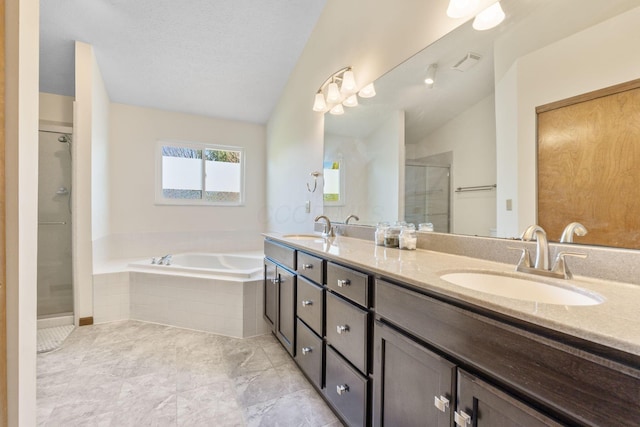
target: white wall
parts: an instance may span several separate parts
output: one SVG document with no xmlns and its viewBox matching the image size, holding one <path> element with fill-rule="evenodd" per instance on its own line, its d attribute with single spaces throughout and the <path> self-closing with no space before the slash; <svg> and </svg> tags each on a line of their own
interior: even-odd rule
<svg viewBox="0 0 640 427">
<path fill-rule="evenodd" d="M 404 204 L 398 194 L 403 194 L 404 190 L 402 177 L 404 176 L 404 111 L 395 111 L 370 134 L 363 138 L 358 138 L 325 134 L 324 143 L 325 161 L 331 161 L 342 158 L 345 183 L 344 188 L 345 204 L 324 206 L 324 212 L 331 220 L 344 221 L 349 214 L 356 214 L 359 218 L 359 224 L 375 225 L 379 221 L 395 222 L 401 218 L 401 211 Z"/>
<path fill-rule="evenodd" d="M 93 313 L 93 240 L 107 232 L 106 207 L 108 203 L 108 190 L 106 168 L 106 149 L 108 142 L 108 111 L 109 101 L 95 57 L 92 46 L 81 42 L 75 42 L 75 85 L 76 100 L 74 106 L 74 128 L 72 148 L 73 158 L 72 227 L 74 260 L 73 264 L 74 274 L 74 316 L 77 325 L 79 318 L 91 317 Z"/>
<path fill-rule="evenodd" d="M 367 222 L 372 223 L 383 221 L 394 222 L 404 219 L 404 196 L 404 111 L 397 111 L 386 121 L 367 137 L 366 143 L 368 158 L 366 166 L 367 186 L 367 198 L 368 210 L 371 216 Z"/>
<path fill-rule="evenodd" d="M 38 31 L 33 30 L 39 26 L 39 4 L 37 0 L 17 0 L 5 2 L 6 90 L 5 118 L 6 134 L 5 167 L 6 189 L 6 290 L 7 350 L 8 426 L 36 426 L 36 332 L 37 284 L 36 280 L 37 246 L 38 143 L 38 56 L 39 44 Z"/>
<path fill-rule="evenodd" d="M 73 106 L 74 98 L 72 97 L 40 92 L 39 95 L 39 118 L 41 123 L 52 124 L 66 126 L 72 126 L 73 122 Z"/>
<path fill-rule="evenodd" d="M 462 193 L 453 192 L 458 187 L 491 185 L 496 183 L 496 140 L 494 95 L 490 95 L 428 135 L 418 144 L 407 146 L 407 159 L 416 159 L 451 151 L 453 152 L 453 163 L 451 169 L 451 210 L 453 219 L 451 233 L 488 236 L 491 228 L 496 228 L 496 191 L 485 191 Z"/>
<path fill-rule="evenodd" d="M 451 20 L 446 17 L 447 0 L 409 0 L 400 2 L 392 0 L 381 0 L 374 3 L 366 0 L 353 0 L 346 2 L 328 2 L 288 82 L 267 126 L 267 204 L 268 228 L 272 231 L 312 231 L 314 217 L 322 208 L 322 192 L 309 193 L 305 185 L 312 171 L 322 170 L 323 154 L 323 115 L 312 111 L 313 98 L 320 84 L 333 72 L 348 65 L 353 67 L 358 83 L 362 85 L 374 80 L 398 64 L 461 24 L 462 20 Z M 304 203 L 307 199 L 312 201 L 312 208 L 309 214 L 304 213 Z"/>
<path fill-rule="evenodd" d="M 542 105 L 599 89 L 640 78 L 640 56 L 634 54 L 637 50 L 637 42 L 640 38 L 640 7 L 519 58 L 501 80 L 497 82 L 496 106 L 498 125 L 499 164 L 502 169 L 498 171 L 498 235 L 502 237 L 518 236 L 528 225 L 536 223 L 536 106 Z M 514 198 L 514 213 L 505 216 L 504 200 Z M 501 53 L 497 45 L 495 54 L 498 59 Z M 517 198 L 515 191 L 513 183 L 517 183 Z"/>
<path fill-rule="evenodd" d="M 185 251 L 209 250 L 213 251 L 261 249 L 264 224 L 265 127 L 260 125 L 164 111 L 112 103 L 110 114 L 109 182 L 110 192 L 109 223 L 110 234 L 101 240 L 103 259 L 154 256 Z M 156 142 L 163 139 L 209 143 L 244 147 L 245 151 L 245 206 L 190 206 L 156 205 L 154 200 Z"/>
</svg>

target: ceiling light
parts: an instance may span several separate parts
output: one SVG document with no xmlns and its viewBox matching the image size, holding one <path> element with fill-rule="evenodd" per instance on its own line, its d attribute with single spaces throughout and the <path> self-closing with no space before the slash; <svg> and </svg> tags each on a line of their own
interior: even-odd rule
<svg viewBox="0 0 640 427">
<path fill-rule="evenodd" d="M 339 101 L 340 101 L 341 96 L 338 87 L 337 83 L 333 82 L 331 82 L 328 86 L 328 90 L 327 97 L 326 99 L 328 103 L 335 103 Z"/>
<path fill-rule="evenodd" d="M 321 112 L 325 111 L 327 107 L 324 96 L 322 92 L 318 92 L 315 97 L 314 105 L 313 107 L 313 111 L 320 112 Z"/>
<path fill-rule="evenodd" d="M 376 95 L 375 87 L 374 86 L 373 82 L 372 82 L 362 88 L 358 93 L 359 96 L 363 98 L 370 98 Z"/>
<path fill-rule="evenodd" d="M 330 109 L 330 114 L 335 115 L 340 115 L 344 113 L 344 109 L 342 104 L 338 104 L 336 105 Z"/>
<path fill-rule="evenodd" d="M 346 98 L 342 104 L 347 107 L 354 107 L 358 105 L 358 101 L 356 93 Z"/>
<path fill-rule="evenodd" d="M 450 0 L 447 10 L 447 15 L 451 18 L 461 18 L 469 16 L 476 12 L 479 5 L 479 0 Z"/>
<path fill-rule="evenodd" d="M 350 94 L 354 93 L 357 89 L 354 74 L 352 70 L 348 70 L 343 73 L 342 84 L 340 90 L 343 94 Z"/>
<path fill-rule="evenodd" d="M 499 1 L 498 1 L 478 14 L 475 18 L 472 25 L 474 29 L 479 30 L 487 30 L 495 27 L 501 23 L 505 18 L 505 14 L 501 6 Z"/>
<path fill-rule="evenodd" d="M 435 82 L 436 73 L 438 65 L 434 63 L 435 64 L 432 64 L 428 67 L 426 76 L 424 81 L 426 85 L 430 88 L 432 88 Z"/>
<path fill-rule="evenodd" d="M 314 111 L 326 113 L 328 111 L 332 114 L 338 115 L 344 113 L 343 106 L 350 107 L 354 107 L 359 104 L 358 95 L 363 98 L 367 98 L 375 96 L 375 90 L 372 83 L 365 86 L 359 93 L 354 73 L 350 67 L 345 67 L 335 72 L 325 80 L 316 93 L 313 106 Z"/>
</svg>

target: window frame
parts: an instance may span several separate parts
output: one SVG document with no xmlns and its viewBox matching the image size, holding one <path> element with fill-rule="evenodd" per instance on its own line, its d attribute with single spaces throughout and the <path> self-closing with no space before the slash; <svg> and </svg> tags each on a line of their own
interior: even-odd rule
<svg viewBox="0 0 640 427">
<path fill-rule="evenodd" d="M 156 172 L 155 175 L 155 205 L 200 206 L 245 206 L 245 151 L 244 147 L 189 141 L 163 139 L 156 142 L 155 153 Z M 201 164 L 202 182 L 202 189 L 203 197 L 206 190 L 206 161 L 205 150 L 228 151 L 240 152 L 240 199 L 236 202 L 210 201 L 203 198 L 197 199 L 188 199 L 168 198 L 164 197 L 162 184 L 163 172 L 163 162 L 162 147 L 166 146 L 202 150 L 202 160 Z"/>
</svg>

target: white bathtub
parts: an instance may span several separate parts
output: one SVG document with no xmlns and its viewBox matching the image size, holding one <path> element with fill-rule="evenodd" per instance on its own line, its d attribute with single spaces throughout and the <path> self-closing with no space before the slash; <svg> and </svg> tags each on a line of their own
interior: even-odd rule
<svg viewBox="0 0 640 427">
<path fill-rule="evenodd" d="M 132 263 L 129 266 L 131 271 L 148 272 L 193 277 L 222 276 L 234 279 L 245 279 L 258 278 L 262 276 L 263 266 L 263 254 L 253 252 L 249 253 L 236 253 L 226 254 L 204 253 L 187 253 L 172 255 L 170 266 L 164 265 L 152 264 L 152 258 Z"/>
<path fill-rule="evenodd" d="M 248 253 L 215 254 L 201 253 L 186 253 L 173 255 L 171 266 L 151 264 L 151 259 L 129 263 L 130 278 L 130 319 L 145 321 L 192 329 L 241 338 L 267 333 L 268 329 L 262 317 L 263 306 L 262 289 L 263 256 L 260 252 Z"/>
</svg>

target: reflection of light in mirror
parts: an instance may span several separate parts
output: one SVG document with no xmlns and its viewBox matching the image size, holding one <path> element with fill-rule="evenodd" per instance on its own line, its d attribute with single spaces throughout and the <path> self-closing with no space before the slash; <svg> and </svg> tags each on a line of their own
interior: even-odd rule
<svg viewBox="0 0 640 427">
<path fill-rule="evenodd" d="M 369 83 L 369 84 L 363 87 L 358 94 L 360 97 L 365 98 L 370 98 L 376 95 L 376 93 L 375 88 L 373 83 Z"/>
<path fill-rule="evenodd" d="M 344 113 L 344 109 L 342 104 L 338 104 L 331 108 L 330 113 L 331 114 L 336 115 L 340 115 Z"/>
<path fill-rule="evenodd" d="M 358 105 L 358 103 L 357 96 L 354 94 L 345 99 L 345 100 L 343 103 L 344 106 L 349 107 L 354 107 Z"/>
<path fill-rule="evenodd" d="M 501 23 L 505 18 L 505 14 L 500 5 L 500 2 L 496 2 L 496 3 L 484 10 L 479 14 L 475 17 L 473 24 L 473 28 L 477 30 L 487 30 L 495 27 Z"/>
</svg>

